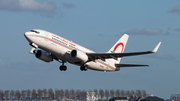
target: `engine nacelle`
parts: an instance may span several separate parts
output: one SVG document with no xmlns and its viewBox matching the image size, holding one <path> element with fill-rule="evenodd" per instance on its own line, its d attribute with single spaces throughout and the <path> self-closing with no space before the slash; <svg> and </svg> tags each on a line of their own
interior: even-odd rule
<svg viewBox="0 0 180 101">
<path fill-rule="evenodd" d="M 78 50 L 72 50 L 71 53 L 71 57 L 75 58 L 83 62 L 87 62 L 88 60 L 88 55 L 87 57 L 86 53 L 83 52 Z"/>
<path fill-rule="evenodd" d="M 41 61 L 49 62 L 53 61 L 52 55 L 51 57 L 50 54 L 47 52 L 42 50 L 38 50 L 35 55 L 38 59 L 43 60 Z"/>
</svg>

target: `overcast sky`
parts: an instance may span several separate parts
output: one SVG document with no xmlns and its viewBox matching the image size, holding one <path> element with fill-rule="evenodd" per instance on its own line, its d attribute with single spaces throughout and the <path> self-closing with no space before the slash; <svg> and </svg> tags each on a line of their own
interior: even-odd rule
<svg viewBox="0 0 180 101">
<path fill-rule="evenodd" d="M 180 0 L 175 0 L 171 1 L 167 0 L 142 0 L 136 1 L 132 0 L 128 1 L 124 0 L 115 0 L 111 1 L 107 0 L 93 0 L 89 1 L 79 0 L 75 1 L 69 0 L 0 0 L 0 47 L 0 78 L 1 76 L 0 85 L 1 85 L 0 89 L 4 90 L 41 89 L 45 88 L 60 89 L 83 89 L 87 90 L 100 89 L 100 88 L 105 89 L 136 90 L 136 89 L 145 90 L 150 94 L 166 99 L 170 98 L 170 94 L 179 94 L 180 90 L 179 85 L 180 85 L 179 76 L 180 69 L 179 65 L 180 59 L 179 47 L 180 27 Z M 123 68 L 117 72 L 100 72 L 89 70 L 85 72 L 80 71 L 80 67 L 66 63 L 68 68 L 66 72 L 59 71 L 59 67 L 61 64 L 56 61 L 50 63 L 46 63 L 38 59 L 33 55 L 29 53 L 31 47 L 24 37 L 25 32 L 32 29 L 42 29 L 56 34 L 97 52 L 107 52 L 124 33 L 126 33 L 130 35 L 125 51 L 126 52 L 146 51 L 151 50 L 161 41 L 162 43 L 157 53 L 149 55 L 128 57 L 122 58 L 121 63 L 126 63 L 149 64 L 151 67 Z"/>
</svg>

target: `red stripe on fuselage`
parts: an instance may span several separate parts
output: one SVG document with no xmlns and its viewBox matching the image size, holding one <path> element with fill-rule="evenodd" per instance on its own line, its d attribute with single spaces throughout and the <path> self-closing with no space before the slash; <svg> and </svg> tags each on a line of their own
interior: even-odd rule
<svg viewBox="0 0 180 101">
<path fill-rule="evenodd" d="M 113 70 L 115 70 L 115 69 L 101 62 L 97 60 L 94 61 L 101 63 L 100 64 L 104 65 Z"/>
<path fill-rule="evenodd" d="M 62 46 L 68 49 L 72 50 L 74 50 L 66 46 L 52 40 L 48 38 L 40 36 L 30 35 L 28 36 L 30 36 L 42 38 L 50 41 L 57 44 Z"/>
</svg>

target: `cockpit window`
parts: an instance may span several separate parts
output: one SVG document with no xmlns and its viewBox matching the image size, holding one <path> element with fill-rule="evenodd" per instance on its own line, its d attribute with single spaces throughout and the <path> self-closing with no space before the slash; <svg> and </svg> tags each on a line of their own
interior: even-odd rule
<svg viewBox="0 0 180 101">
<path fill-rule="evenodd" d="M 31 30 L 31 32 L 34 32 L 38 34 L 41 33 L 35 30 Z"/>
</svg>

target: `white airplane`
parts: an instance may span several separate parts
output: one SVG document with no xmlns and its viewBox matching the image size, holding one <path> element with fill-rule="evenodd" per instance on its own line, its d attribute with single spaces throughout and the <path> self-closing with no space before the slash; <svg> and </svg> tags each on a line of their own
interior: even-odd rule
<svg viewBox="0 0 180 101">
<path fill-rule="evenodd" d="M 67 71 L 67 67 L 63 63 L 67 62 L 80 66 L 80 70 L 83 71 L 87 71 L 87 69 L 88 69 L 107 72 L 105 71 L 119 71 L 121 67 L 125 67 L 144 66 L 149 66 L 147 65 L 127 64 L 119 64 L 122 57 L 129 56 L 148 54 L 157 52 L 158 49 L 161 43 L 161 42 L 151 51 L 139 52 L 123 53 L 124 50 L 128 39 L 130 35 L 125 34 L 121 37 L 111 49 L 106 53 L 96 53 L 73 42 L 54 34 L 46 31 L 37 29 L 32 29 L 34 30 L 29 31 L 24 34 L 25 38 L 29 41 L 29 43 L 32 47 L 32 48 L 29 53 L 33 53 L 39 59 L 46 62 L 50 62 L 54 60 L 56 60 L 62 63 L 62 65 L 58 68 L 62 71 Z"/>
</svg>

